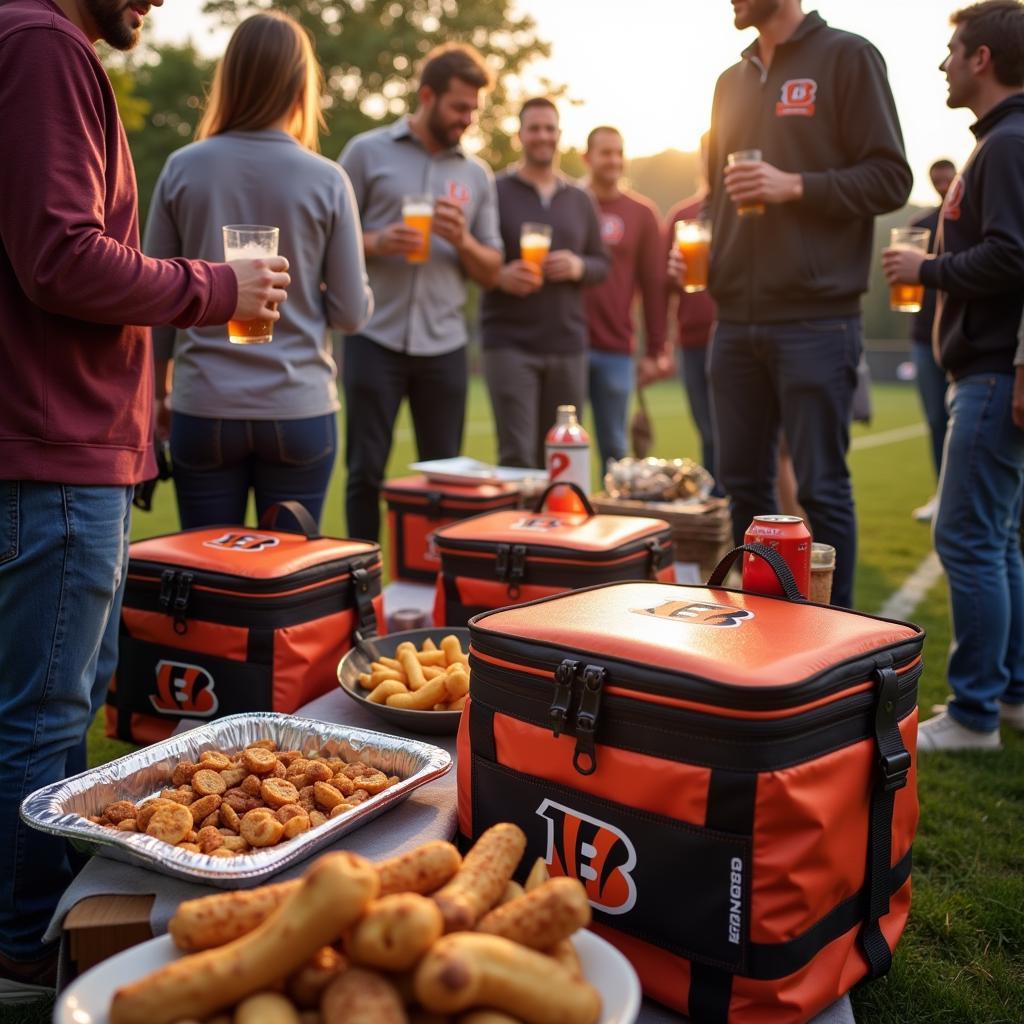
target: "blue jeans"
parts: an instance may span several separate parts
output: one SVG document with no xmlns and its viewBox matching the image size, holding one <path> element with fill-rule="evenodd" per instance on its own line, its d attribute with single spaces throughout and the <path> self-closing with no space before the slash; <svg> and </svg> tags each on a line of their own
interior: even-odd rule
<svg viewBox="0 0 1024 1024">
<path fill-rule="evenodd" d="M 691 414 L 701 439 L 701 463 L 712 475 L 716 475 L 714 439 L 714 434 L 708 373 L 708 347 L 679 349 L 679 370 L 690 407 Z M 718 497 L 725 493 L 717 483 L 713 492 Z"/>
<path fill-rule="evenodd" d="M 946 398 L 947 382 L 946 373 L 935 362 L 931 346 L 915 341 L 912 344 L 912 356 L 916 371 L 916 381 L 928 429 L 932 455 L 936 476 L 940 475 L 943 448 L 947 424 Z"/>
<path fill-rule="evenodd" d="M 627 354 L 595 350 L 591 349 L 589 353 L 589 397 L 593 413 L 602 473 L 609 459 L 620 460 L 628 454 L 627 430 L 628 405 L 634 382 L 633 356 Z"/>
<path fill-rule="evenodd" d="M 734 541 L 739 544 L 754 515 L 775 513 L 778 441 L 781 427 L 790 450 L 798 486 L 798 500 L 807 513 L 815 540 L 836 547 L 837 555 L 832 597 L 834 605 L 852 606 L 857 537 L 853 497 L 846 456 L 849 445 L 852 402 L 862 344 L 861 317 L 844 317 L 787 323 L 749 324 L 718 322 L 713 340 L 709 365 L 718 480 L 730 497 Z"/>
<path fill-rule="evenodd" d="M 65 841 L 30 829 L 19 821 L 20 801 L 32 791 L 85 769 L 85 735 L 103 700 L 117 660 L 117 634 L 127 558 L 132 488 L 76 486 L 20 481 L 0 481 L 0 831 L 0 953 L 23 962 L 41 956 L 41 936 L 72 874 Z"/>
<path fill-rule="evenodd" d="M 302 503 L 318 524 L 334 462 L 337 440 L 337 420 L 335 414 L 295 420 L 241 420 L 209 418 L 173 413 L 170 440 L 174 482 L 182 528 L 243 523 L 251 487 L 254 491 L 258 517 L 278 501 L 293 500 Z"/>
<path fill-rule="evenodd" d="M 1011 419 L 1012 375 L 980 374 L 951 383 L 947 395 L 949 418 L 933 540 L 949 581 L 953 633 L 947 673 L 953 694 L 948 711 L 959 723 L 982 732 L 998 728 L 998 700 L 1024 704 L 1024 573 L 1019 534 L 1024 486 L 1024 432 L 1015 427 Z"/>
</svg>

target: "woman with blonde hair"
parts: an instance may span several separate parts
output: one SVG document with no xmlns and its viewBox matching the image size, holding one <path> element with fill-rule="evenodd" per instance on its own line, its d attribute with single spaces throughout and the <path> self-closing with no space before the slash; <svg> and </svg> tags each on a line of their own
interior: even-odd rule
<svg viewBox="0 0 1024 1024">
<path fill-rule="evenodd" d="M 263 12 L 239 24 L 220 62 L 195 142 L 170 156 L 155 187 L 143 247 L 150 256 L 223 259 L 223 225 L 267 225 L 279 228 L 279 252 L 289 258 L 292 282 L 269 345 L 230 345 L 225 328 L 155 329 L 154 344 L 159 432 L 166 434 L 167 410 L 174 479 L 182 527 L 243 523 L 250 488 L 254 490 L 258 516 L 277 500 L 298 500 L 319 521 L 336 451 L 338 399 L 328 329 L 355 332 L 372 313 L 372 295 L 367 284 L 360 225 L 351 186 L 343 168 L 317 154 L 321 115 L 322 74 L 306 31 L 287 15 Z"/>
</svg>

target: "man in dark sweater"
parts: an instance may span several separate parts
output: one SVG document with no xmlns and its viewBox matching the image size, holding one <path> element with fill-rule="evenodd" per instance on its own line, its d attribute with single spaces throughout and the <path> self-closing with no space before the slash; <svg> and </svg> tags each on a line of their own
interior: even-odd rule
<svg viewBox="0 0 1024 1024">
<path fill-rule="evenodd" d="M 936 290 L 928 287 L 924 293 L 920 311 L 913 317 L 911 333 L 913 362 L 916 370 L 916 383 L 929 432 L 930 446 L 936 478 L 941 470 L 942 453 L 948 416 L 945 408 L 946 375 L 936 362 L 932 350 L 932 329 L 936 306 Z M 940 208 L 956 175 L 956 167 L 949 159 L 942 159 L 933 163 L 929 170 L 930 180 L 940 198 L 940 205 L 915 218 L 910 225 L 930 231 L 928 251 L 934 254 L 937 239 Z M 937 499 L 935 495 L 912 513 L 915 521 L 930 522 L 934 515 Z"/>
<path fill-rule="evenodd" d="M 955 28 L 942 69 L 948 78 L 948 107 L 970 109 L 977 119 L 972 128 L 978 143 L 943 202 L 935 256 L 891 248 L 884 255 L 884 268 L 890 283 L 922 284 L 939 290 L 934 336 L 939 361 L 951 380 L 947 401 L 950 414 L 935 523 L 935 545 L 949 581 L 953 634 L 947 674 L 953 695 L 946 707 L 918 728 L 918 750 L 998 750 L 1000 720 L 1024 732 L 1024 567 L 1018 537 L 1024 487 L 1024 429 L 1015 418 L 1014 393 L 1024 382 L 1024 368 L 1014 366 L 1024 302 L 1024 5 L 1016 0 L 989 0 L 958 11 L 952 18 Z"/>
<path fill-rule="evenodd" d="M 148 325 L 224 324 L 228 319 L 279 318 L 267 304 L 285 301 L 287 261 L 279 257 L 220 265 L 182 259 L 155 261 L 139 252 L 137 197 L 133 166 L 111 86 L 92 44 L 101 38 L 120 50 L 134 46 L 150 0 L 4 0 L 0 5 L 0 372 L 5 385 L 0 413 L 0 771 L 0 1003 L 37 997 L 52 981 L 56 950 L 44 951 L 41 936 L 72 873 L 65 842 L 25 827 L 18 814 L 21 798 L 36 789 L 85 769 L 85 732 L 102 702 L 116 661 L 119 612 L 125 579 L 132 485 L 156 475 L 152 446 L 152 352 Z"/>
<path fill-rule="evenodd" d="M 602 243 L 595 205 L 586 192 L 568 182 L 556 169 L 560 132 L 557 108 L 549 99 L 539 97 L 526 101 L 520 113 L 519 139 L 523 153 L 522 161 L 497 178 L 500 226 L 507 261 L 500 271 L 497 287 L 483 294 L 481 305 L 481 329 L 484 354 L 484 369 L 498 435 L 499 463 L 510 466 L 544 466 L 544 436 L 555 421 L 558 405 L 571 404 L 581 409 L 587 394 L 587 328 L 582 296 L 583 288 L 602 282 L 609 272 L 609 258 Z M 550 225 L 552 234 L 549 252 L 539 272 L 520 256 L 521 229 L 525 221 Z"/>
<path fill-rule="evenodd" d="M 846 458 L 852 404 L 862 343 L 860 297 L 867 287 L 875 216 L 904 205 L 913 182 L 884 65 L 876 49 L 863 38 L 830 28 L 816 13 L 803 14 L 799 0 L 733 0 L 736 28 L 757 27 L 758 38 L 717 82 L 709 145 L 710 213 L 713 225 L 710 289 L 720 313 L 709 362 L 719 481 L 731 498 L 734 536 L 738 543 L 754 515 L 775 512 L 775 479 L 780 425 L 789 445 L 799 486 L 798 500 L 808 514 L 814 538 L 838 549 L 832 601 L 852 605 L 857 528 Z M 727 166 L 730 153 L 758 148 L 763 159 Z M 764 212 L 740 214 L 741 206 Z"/>
</svg>

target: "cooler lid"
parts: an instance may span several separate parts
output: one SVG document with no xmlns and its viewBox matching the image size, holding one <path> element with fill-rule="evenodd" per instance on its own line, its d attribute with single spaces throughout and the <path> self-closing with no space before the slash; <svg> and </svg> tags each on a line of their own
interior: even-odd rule
<svg viewBox="0 0 1024 1024">
<path fill-rule="evenodd" d="M 908 641 L 920 641 L 923 634 L 918 628 L 850 611 L 707 587 L 636 582 L 610 585 L 568 593 L 479 615 L 472 620 L 474 643 L 490 634 L 554 646 L 574 657 L 607 658 L 745 687 L 776 687 L 797 683 L 834 668 L 838 664 Z"/>
<path fill-rule="evenodd" d="M 439 546 L 461 546 L 465 544 L 519 544 L 531 547 L 569 548 L 584 552 L 599 553 L 614 550 L 671 529 L 664 520 L 644 517 L 543 511 L 502 510 L 473 517 L 441 528 L 434 535 Z"/>
<path fill-rule="evenodd" d="M 379 545 L 366 542 L 324 537 L 311 540 L 298 533 L 233 526 L 195 529 L 136 542 L 130 546 L 130 560 L 167 564 L 176 568 L 231 575 L 251 579 L 278 579 L 345 559 L 378 560 Z"/>
<path fill-rule="evenodd" d="M 432 480 L 425 475 L 421 474 L 389 480 L 384 483 L 383 488 L 385 500 L 391 496 L 390 492 L 395 492 L 396 496 L 436 493 L 443 496 L 465 500 L 493 500 L 518 495 L 520 490 L 517 484 L 507 483 L 457 484 Z"/>
</svg>

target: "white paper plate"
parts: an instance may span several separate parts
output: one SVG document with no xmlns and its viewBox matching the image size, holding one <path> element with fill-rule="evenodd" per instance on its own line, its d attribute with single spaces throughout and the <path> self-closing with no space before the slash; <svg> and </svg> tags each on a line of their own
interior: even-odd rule
<svg viewBox="0 0 1024 1024">
<path fill-rule="evenodd" d="M 430 479 L 440 483 L 449 483 L 459 485 L 471 485 L 485 483 L 518 483 L 532 479 L 542 483 L 547 480 L 547 471 L 537 468 L 521 468 L 496 466 L 465 456 L 411 463 L 409 469 L 426 475 Z"/>
<path fill-rule="evenodd" d="M 87 972 L 66 988 L 57 1001 L 54 1012 L 54 1024 L 109 1024 L 108 1007 L 114 991 L 121 986 L 147 975 L 180 955 L 169 936 L 164 935 L 135 946 L 103 962 Z M 600 992 L 604 1009 L 600 1024 L 634 1024 L 642 1001 L 640 984 L 632 967 L 620 952 L 600 937 L 584 930 L 573 938 L 585 975 Z"/>
</svg>

